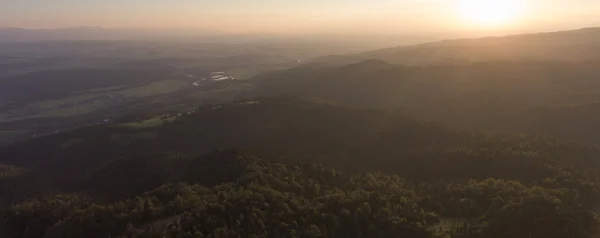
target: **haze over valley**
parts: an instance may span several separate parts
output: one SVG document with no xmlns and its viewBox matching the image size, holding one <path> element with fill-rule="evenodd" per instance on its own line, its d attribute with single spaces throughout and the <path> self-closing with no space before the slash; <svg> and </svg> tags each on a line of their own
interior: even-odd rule
<svg viewBox="0 0 600 238">
<path fill-rule="evenodd" d="M 368 1 L 197 1 L 54 1 L 27 0 L 0 5 L 0 70 L 0 238 L 211 237 L 215 238 L 280 237 L 538 238 L 594 238 L 600 235 L 600 52 L 599 4 L 589 0 L 559 1 L 518 0 Z"/>
</svg>

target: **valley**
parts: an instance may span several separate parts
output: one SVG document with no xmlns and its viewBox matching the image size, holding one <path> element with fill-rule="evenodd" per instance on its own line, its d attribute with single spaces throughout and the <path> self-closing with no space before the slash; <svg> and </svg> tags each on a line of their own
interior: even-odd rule
<svg viewBox="0 0 600 238">
<path fill-rule="evenodd" d="M 0 237 L 14 238 L 145 237 L 291 237 L 538 238 L 594 238 L 600 234 L 600 131 L 595 123 L 600 119 L 600 58 L 595 50 L 599 31 L 593 28 L 572 31 L 476 39 L 451 40 L 362 52 L 332 48 L 330 44 L 301 44 L 249 43 L 67 42 L 25 43 L 25 48 L 0 47 L 0 104 Z M 68 60 L 56 60 L 69 54 Z"/>
</svg>

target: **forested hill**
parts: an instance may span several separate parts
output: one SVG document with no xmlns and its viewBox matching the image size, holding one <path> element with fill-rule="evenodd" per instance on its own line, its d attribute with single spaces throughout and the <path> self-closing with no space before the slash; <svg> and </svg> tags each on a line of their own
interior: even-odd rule
<svg viewBox="0 0 600 238">
<path fill-rule="evenodd" d="M 4 216 L 0 230 L 0 237 L 316 237 L 592 237 L 598 234 L 597 202 L 598 198 L 598 148 L 568 143 L 541 136 L 503 136 L 454 130 L 437 124 L 413 120 L 394 110 L 362 109 L 286 98 L 262 98 L 219 105 L 203 106 L 188 115 L 168 115 L 143 121 L 106 125 L 71 131 L 15 144 L 0 149 L 0 195 Z"/>
<path fill-rule="evenodd" d="M 340 55 L 323 57 L 314 61 L 333 64 L 348 64 L 370 59 L 376 59 L 395 64 L 422 65 L 445 63 L 468 62 L 507 61 L 545 61 L 551 59 L 555 61 L 576 62 L 599 59 L 600 51 L 600 28 L 586 28 L 578 30 L 517 35 L 490 37 L 475 39 L 465 39 L 447 40 L 417 45 L 401 46 L 372 51 L 351 55 Z"/>
<path fill-rule="evenodd" d="M 549 135 L 563 139 L 589 143 L 600 143 L 600 133 L 595 125 L 600 118 L 598 107 L 600 100 L 600 61 L 589 61 L 576 63 L 560 62 L 513 62 L 505 61 L 417 66 L 394 65 L 378 60 L 368 60 L 357 63 L 340 66 L 326 66 L 318 64 L 312 64 L 292 69 L 264 74 L 255 78 L 259 85 L 254 92 L 255 95 L 288 95 L 317 100 L 333 101 L 341 104 L 371 108 L 395 108 L 417 118 L 445 123 L 453 127 L 475 130 L 484 130 L 497 132 L 528 133 Z"/>
</svg>

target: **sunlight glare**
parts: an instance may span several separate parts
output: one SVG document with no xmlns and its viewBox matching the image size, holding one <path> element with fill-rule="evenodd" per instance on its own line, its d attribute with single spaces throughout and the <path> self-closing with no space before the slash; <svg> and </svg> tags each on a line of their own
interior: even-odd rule
<svg viewBox="0 0 600 238">
<path fill-rule="evenodd" d="M 461 7 L 461 15 L 468 21 L 472 23 L 485 25 L 502 24 L 516 20 L 523 8 L 522 0 L 462 0 L 460 7 Z"/>
</svg>

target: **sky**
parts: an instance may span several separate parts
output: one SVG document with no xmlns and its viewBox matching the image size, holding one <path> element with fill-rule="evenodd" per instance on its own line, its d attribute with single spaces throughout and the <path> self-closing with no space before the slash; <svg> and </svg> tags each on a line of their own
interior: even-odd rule
<svg viewBox="0 0 600 238">
<path fill-rule="evenodd" d="M 51 0 L 0 0 L 0 27 L 39 28 L 61 28 L 86 26 L 127 29 L 158 29 L 207 30 L 236 33 L 246 32 L 292 34 L 328 33 L 397 34 L 472 31 L 494 31 L 523 32 L 561 30 L 595 26 L 600 26 L 600 0 L 514 0 L 519 4 L 518 14 L 506 22 L 490 24 L 474 21 L 461 12 L 461 4 L 468 0 Z M 488 12 L 483 12 L 479 15 L 485 16 Z"/>
</svg>

